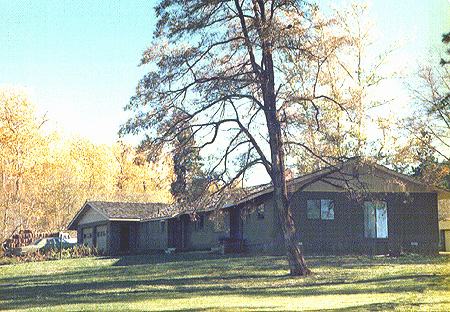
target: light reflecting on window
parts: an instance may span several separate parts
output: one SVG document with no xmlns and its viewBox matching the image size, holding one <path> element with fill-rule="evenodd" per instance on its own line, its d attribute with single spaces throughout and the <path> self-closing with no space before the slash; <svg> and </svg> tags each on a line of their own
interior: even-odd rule
<svg viewBox="0 0 450 312">
<path fill-rule="evenodd" d="M 382 201 L 372 202 L 366 201 L 368 202 L 364 202 L 364 222 L 365 238 L 387 238 L 388 236 L 387 206 L 386 202 Z"/>
<path fill-rule="evenodd" d="M 307 200 L 307 219 L 311 219 L 334 220 L 334 201 L 329 199 L 310 199 L 312 200 Z"/>
</svg>

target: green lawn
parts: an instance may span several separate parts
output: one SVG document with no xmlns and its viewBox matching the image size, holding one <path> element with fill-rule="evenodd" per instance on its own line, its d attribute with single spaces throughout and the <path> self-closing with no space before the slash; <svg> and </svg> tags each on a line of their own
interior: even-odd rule
<svg viewBox="0 0 450 312">
<path fill-rule="evenodd" d="M 450 256 L 430 257 L 411 256 L 398 258 L 340 257 L 309 257 L 308 262 L 314 273 L 313 277 L 303 278 L 289 277 L 287 263 L 279 257 L 236 257 L 228 258 L 203 254 L 129 256 L 121 258 L 90 258 L 15 264 L 0 267 L 0 311 L 15 311 L 450 311 Z"/>
</svg>

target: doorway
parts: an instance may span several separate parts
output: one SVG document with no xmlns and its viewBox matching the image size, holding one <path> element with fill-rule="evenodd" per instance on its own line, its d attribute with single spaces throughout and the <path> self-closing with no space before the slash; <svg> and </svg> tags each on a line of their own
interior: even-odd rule
<svg viewBox="0 0 450 312">
<path fill-rule="evenodd" d="M 238 209 L 234 209 L 230 211 L 230 238 L 235 239 L 242 239 L 243 237 L 243 221 L 241 217 L 240 210 Z"/>
<path fill-rule="evenodd" d="M 120 238 L 119 251 L 122 253 L 127 253 L 131 251 L 130 248 L 130 232 L 131 232 L 130 228 L 130 224 L 121 224 L 120 227 Z"/>
<path fill-rule="evenodd" d="M 179 216 L 179 218 L 173 218 L 168 220 L 168 248 L 174 248 L 178 250 L 184 249 L 183 248 L 183 229 L 182 220 Z"/>
</svg>

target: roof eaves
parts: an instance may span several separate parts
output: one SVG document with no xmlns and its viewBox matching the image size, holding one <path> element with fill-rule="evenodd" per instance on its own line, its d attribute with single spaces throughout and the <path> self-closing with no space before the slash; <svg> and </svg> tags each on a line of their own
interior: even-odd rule
<svg viewBox="0 0 450 312">
<path fill-rule="evenodd" d="M 314 172 L 305 174 L 287 181 L 287 188 L 291 187 L 297 184 L 303 184 L 307 183 L 317 177 L 324 177 L 334 172 L 336 170 L 330 166 L 325 168 L 321 169 Z M 235 204 L 224 207 L 224 208 L 228 208 L 250 201 L 267 194 L 273 192 L 273 185 L 268 184 L 266 189 L 259 191 L 249 195 L 249 196 L 242 199 Z"/>
<path fill-rule="evenodd" d="M 139 218 L 110 218 L 109 221 L 113 221 L 130 222 L 138 222 L 143 220 Z"/>
</svg>

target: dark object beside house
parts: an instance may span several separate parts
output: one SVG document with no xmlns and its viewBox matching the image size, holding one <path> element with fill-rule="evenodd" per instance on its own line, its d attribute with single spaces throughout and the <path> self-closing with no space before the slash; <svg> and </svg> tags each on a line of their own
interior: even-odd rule
<svg viewBox="0 0 450 312">
<path fill-rule="evenodd" d="M 240 238 L 226 237 L 224 237 L 218 240 L 221 247 L 223 247 L 224 252 L 227 253 L 242 253 L 246 251 L 245 249 L 246 243 L 244 239 Z"/>
<path fill-rule="evenodd" d="M 411 178 L 370 162 L 353 159 L 338 167 L 331 167 L 287 181 L 290 198 L 292 217 L 296 227 L 298 241 L 305 253 L 336 254 L 357 253 L 374 254 L 397 253 L 401 251 L 424 253 L 434 253 L 438 251 L 439 238 L 438 223 L 438 199 L 449 197 L 449 193 L 420 183 Z M 173 206 L 153 203 L 145 204 L 87 202 L 69 225 L 69 230 L 78 230 L 78 241 L 98 248 L 107 254 L 130 252 L 151 252 L 161 250 L 205 250 L 222 246 L 226 252 L 238 252 L 247 251 L 271 254 L 283 253 L 283 240 L 280 232 L 279 217 L 272 200 L 272 186 L 266 185 L 244 197 L 238 197 L 219 208 L 200 207 L 194 211 L 173 210 Z"/>
</svg>

